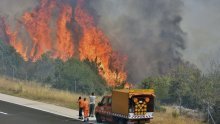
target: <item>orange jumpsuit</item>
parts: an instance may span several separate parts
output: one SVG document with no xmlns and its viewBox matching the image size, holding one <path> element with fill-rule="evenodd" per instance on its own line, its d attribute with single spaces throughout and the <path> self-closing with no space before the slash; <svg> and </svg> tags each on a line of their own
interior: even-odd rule
<svg viewBox="0 0 220 124">
<path fill-rule="evenodd" d="M 79 108 L 79 118 L 83 117 L 82 116 L 82 114 L 84 103 L 82 102 L 85 102 L 81 99 L 78 100 Z"/>
<path fill-rule="evenodd" d="M 83 104 L 84 101 L 81 99 L 79 101 L 78 99 L 79 107 L 79 108 L 83 108 L 84 105 Z"/>
<path fill-rule="evenodd" d="M 89 102 L 87 100 L 83 102 L 84 106 L 83 107 L 84 114 L 84 118 L 87 118 L 89 115 Z"/>
</svg>

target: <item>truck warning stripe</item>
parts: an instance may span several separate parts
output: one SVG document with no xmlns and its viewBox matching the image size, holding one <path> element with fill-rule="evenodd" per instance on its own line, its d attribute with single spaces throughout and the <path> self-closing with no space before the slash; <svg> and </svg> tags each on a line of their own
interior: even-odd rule
<svg viewBox="0 0 220 124">
<path fill-rule="evenodd" d="M 152 113 L 148 113 L 144 115 L 131 115 L 130 114 L 129 119 L 133 119 L 146 118 L 153 118 L 153 113 L 151 112 Z"/>
<path fill-rule="evenodd" d="M 104 111 L 100 110 L 102 111 L 97 111 L 103 114 L 105 114 L 115 116 L 124 118 L 129 119 L 140 119 L 153 118 L 153 113 L 151 112 L 144 115 L 130 115 L 128 116 L 120 114 L 108 112 L 109 111 Z"/>
</svg>

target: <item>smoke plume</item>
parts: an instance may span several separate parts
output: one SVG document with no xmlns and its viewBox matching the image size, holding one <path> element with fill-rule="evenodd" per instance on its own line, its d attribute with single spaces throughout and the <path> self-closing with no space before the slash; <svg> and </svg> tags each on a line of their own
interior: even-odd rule
<svg viewBox="0 0 220 124">
<path fill-rule="evenodd" d="M 17 21 L 18 21 L 24 12 L 24 11 L 28 11 L 35 7 L 39 4 L 39 0 L 18 0 L 20 1 L 16 0 L 1 0 L 0 3 L 0 15 L 5 17 L 7 18 L 7 22 L 10 23 L 11 26 L 16 26 Z"/>
<path fill-rule="evenodd" d="M 123 54 L 123 55 L 127 56 L 128 60 L 126 65 L 126 69 L 128 74 L 128 81 L 133 82 L 138 82 L 142 80 L 147 76 L 162 74 L 181 61 L 182 56 L 180 51 L 185 49 L 184 33 L 179 26 L 181 22 L 181 12 L 182 2 L 179 0 L 85 0 L 85 7 L 94 20 L 96 25 L 92 22 L 89 30 L 93 29 L 98 32 L 104 32 L 105 34 L 100 33 L 96 34 L 97 36 L 102 35 L 98 40 L 105 39 L 109 39 L 110 44 L 113 46 L 113 50 Z M 9 24 L 12 29 L 16 29 L 19 21 L 24 14 L 24 11 L 39 11 L 35 8 L 39 5 L 39 0 L 1 0 L 0 9 L 0 15 L 6 17 L 7 24 Z M 43 0 L 46 1 L 55 1 L 58 3 L 63 3 L 71 5 L 73 12 L 63 11 L 66 23 L 60 29 L 55 26 L 51 26 L 57 21 L 52 22 L 49 28 L 53 27 L 51 31 L 54 35 L 53 31 L 65 28 L 66 33 L 68 29 L 74 30 L 72 36 L 78 41 L 76 38 L 82 36 L 75 33 L 76 32 L 82 32 L 87 33 L 90 31 L 85 31 L 88 27 L 82 28 L 84 24 L 79 22 L 83 16 L 79 16 L 79 19 L 75 19 L 74 16 L 74 12 L 77 5 L 77 0 L 66 0 L 65 2 L 61 0 Z M 23 44 L 27 44 L 34 45 L 29 42 L 31 39 L 27 34 L 27 29 L 23 31 L 20 25 L 19 35 L 21 39 L 25 39 Z M 57 19 L 59 16 L 54 6 L 50 6 L 53 8 L 53 12 L 47 12 L 52 14 L 50 18 L 53 20 Z M 105 40 L 104 45 L 109 47 L 108 40 Z M 27 26 L 30 22 L 30 27 L 33 26 L 31 21 L 27 21 Z M 70 18 L 64 14 L 68 12 L 69 16 L 73 15 L 71 18 Z M 110 49 L 109 50 L 113 57 L 114 52 Z M 33 14 L 27 14 L 27 17 L 32 17 Z M 32 34 L 29 30 L 29 34 L 36 35 L 34 30 Z M 80 7 L 78 12 L 84 12 Z M 78 31 L 77 25 L 82 27 Z M 40 18 L 38 19 L 45 23 L 45 21 Z M 50 40 L 54 41 L 53 36 Z M 74 26 L 74 29 L 68 26 Z M 58 50 L 55 51 L 61 51 L 64 49 Z M 50 50 L 50 47 L 46 48 Z"/>
<path fill-rule="evenodd" d="M 180 50 L 185 49 L 184 33 L 179 26 L 182 19 L 181 16 L 181 12 L 182 2 L 179 0 L 94 0 L 96 1 L 91 1 L 90 5 L 96 10 L 98 17 L 98 24 L 110 38 L 112 44 L 116 50 L 122 52 L 128 56 L 127 71 L 128 69 L 128 79 L 134 82 L 140 81 L 147 76 L 148 76 L 166 73 L 169 68 L 174 65 L 181 61 L 181 57 Z"/>
</svg>

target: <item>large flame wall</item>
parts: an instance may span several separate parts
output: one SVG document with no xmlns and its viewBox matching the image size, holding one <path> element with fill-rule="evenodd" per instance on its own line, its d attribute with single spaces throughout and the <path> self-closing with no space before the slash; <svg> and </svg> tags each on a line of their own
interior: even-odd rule
<svg viewBox="0 0 220 124">
<path fill-rule="evenodd" d="M 56 0 L 41 0 L 39 6 L 38 6 L 29 12 L 25 12 L 19 21 L 25 29 L 30 39 L 31 45 L 26 45 L 24 41 L 28 39 L 21 38 L 18 33 L 19 31 L 19 25 L 16 29 L 16 31 L 12 30 L 9 25 L 6 24 L 6 33 L 8 36 L 9 42 L 16 50 L 26 60 L 36 61 L 41 58 L 42 54 L 49 52 L 52 58 L 59 58 L 65 61 L 70 58 L 74 56 L 75 51 L 78 50 L 79 52 L 79 59 L 83 61 L 83 60 L 87 59 L 92 62 L 96 62 L 99 70 L 99 74 L 107 81 L 109 86 L 114 86 L 121 83 L 125 81 L 127 77 L 124 69 L 124 65 L 126 58 L 120 55 L 112 49 L 110 42 L 108 38 L 101 29 L 96 26 L 94 19 L 85 7 L 84 0 L 78 0 L 76 7 L 73 8 L 70 4 Z M 74 31 L 73 22 L 77 24 L 79 28 L 78 32 Z M 78 48 L 74 48 L 76 43 L 78 43 Z M 56 17 L 54 17 L 54 12 L 58 13 Z M 76 38 L 74 36 L 80 36 Z"/>
</svg>

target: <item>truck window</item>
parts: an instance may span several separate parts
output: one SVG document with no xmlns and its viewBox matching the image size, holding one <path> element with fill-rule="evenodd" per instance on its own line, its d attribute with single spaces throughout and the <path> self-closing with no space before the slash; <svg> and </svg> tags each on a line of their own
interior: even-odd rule
<svg viewBox="0 0 220 124">
<path fill-rule="evenodd" d="M 108 101 L 108 98 L 106 97 L 104 97 L 101 102 L 103 105 L 106 105 Z"/>
<path fill-rule="evenodd" d="M 110 96 L 108 100 L 108 105 L 110 105 L 111 107 L 112 102 L 112 98 Z"/>
</svg>

